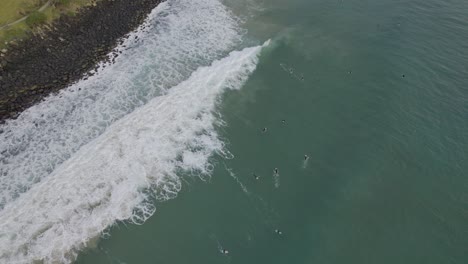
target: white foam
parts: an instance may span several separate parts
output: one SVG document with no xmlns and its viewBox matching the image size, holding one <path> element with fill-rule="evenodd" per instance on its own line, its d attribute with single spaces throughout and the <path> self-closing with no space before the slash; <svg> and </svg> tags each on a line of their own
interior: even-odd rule
<svg viewBox="0 0 468 264">
<path fill-rule="evenodd" d="M 69 159 L 55 169 L 52 174 L 36 184 L 28 191 L 13 202 L 7 204 L 0 215 L 0 259 L 5 263 L 30 263 L 40 259 L 48 263 L 69 263 L 76 257 L 77 251 L 117 220 L 129 220 L 136 223 L 141 223 L 154 213 L 155 207 L 147 200 L 152 194 L 161 200 L 175 197 L 180 189 L 180 179 L 175 173 L 180 170 L 196 172 L 202 174 L 208 173 L 209 158 L 214 152 L 223 153 L 223 144 L 218 138 L 215 130 L 216 118 L 215 111 L 221 92 L 225 89 L 239 89 L 255 69 L 262 46 L 231 52 L 227 57 L 215 62 L 210 66 L 197 69 L 189 78 L 172 88 L 164 95 L 155 98 L 113 124 L 100 136 L 84 146 Z"/>
<path fill-rule="evenodd" d="M 7 204 L 17 199 L 20 195 L 45 178 L 60 164 L 69 158 L 82 146 L 103 133 L 109 125 L 155 97 L 165 93 L 167 89 L 188 78 L 199 66 L 208 65 L 214 60 L 225 56 L 240 42 L 241 36 L 236 20 L 224 6 L 216 0 L 172 0 L 161 4 L 152 12 L 144 26 L 132 34 L 118 50 L 123 51 L 114 64 L 100 70 L 98 74 L 71 86 L 57 95 L 50 96 L 43 102 L 25 111 L 17 120 L 13 120 L 0 127 L 0 171 L 0 210 Z"/>
<path fill-rule="evenodd" d="M 229 174 L 237 183 L 243 191 L 245 194 L 250 195 L 250 193 L 247 188 L 240 180 L 232 170 L 231 168 L 227 168 L 225 164 L 225 168 L 226 170 Z"/>
<path fill-rule="evenodd" d="M 280 186 L 280 174 L 278 173 L 273 173 L 273 177 L 274 183 L 275 188 L 279 188 Z"/>
</svg>

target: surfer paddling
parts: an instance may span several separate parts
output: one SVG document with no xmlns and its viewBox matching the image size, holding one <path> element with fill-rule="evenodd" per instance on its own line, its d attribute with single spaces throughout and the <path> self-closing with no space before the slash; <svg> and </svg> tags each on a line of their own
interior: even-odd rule
<svg viewBox="0 0 468 264">
<path fill-rule="evenodd" d="M 254 173 L 253 172 L 253 176 L 255 180 L 259 180 L 261 178 L 259 176 Z"/>
</svg>

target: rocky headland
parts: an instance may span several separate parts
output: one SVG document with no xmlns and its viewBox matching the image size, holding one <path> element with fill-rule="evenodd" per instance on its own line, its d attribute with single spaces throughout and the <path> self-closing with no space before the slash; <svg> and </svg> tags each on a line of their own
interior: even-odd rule
<svg viewBox="0 0 468 264">
<path fill-rule="evenodd" d="M 7 48 L 0 51 L 0 124 L 6 120 L 17 117 L 23 110 L 38 102 L 46 96 L 68 86 L 72 83 L 77 81 L 96 67 L 98 63 L 109 59 L 109 54 L 127 34 L 137 28 L 145 19 L 150 12 L 162 1 L 158 0 L 101 0 L 90 6 L 84 7 L 74 16 L 62 16 L 43 29 L 22 40 L 10 44 Z"/>
</svg>

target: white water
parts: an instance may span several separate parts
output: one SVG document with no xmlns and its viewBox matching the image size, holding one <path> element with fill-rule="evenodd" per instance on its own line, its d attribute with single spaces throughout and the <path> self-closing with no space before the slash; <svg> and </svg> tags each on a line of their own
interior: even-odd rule
<svg viewBox="0 0 468 264">
<path fill-rule="evenodd" d="M 164 94 L 167 89 L 186 79 L 198 66 L 209 65 L 213 60 L 224 56 L 240 43 L 241 35 L 236 20 L 225 7 L 216 0 L 170 0 L 155 9 L 149 17 L 145 28 L 141 27 L 138 31 L 132 34 L 119 49 L 124 52 L 117 59 L 115 64 L 108 66 L 90 79 L 81 81 L 62 92 L 57 96 L 50 96 L 46 101 L 31 108 L 25 112 L 17 119 L 0 128 L 3 132 L 0 136 L 0 210 L 34 185 L 46 177 L 60 164 L 66 160 L 82 146 L 102 133 L 108 126 L 156 96 Z"/>
<path fill-rule="evenodd" d="M 275 188 L 279 188 L 280 186 L 280 175 L 275 173 L 273 176 L 274 182 L 274 184 Z"/>
<path fill-rule="evenodd" d="M 180 188 L 180 179 L 176 174 L 179 170 L 196 172 L 202 174 L 209 174 L 208 166 L 210 156 L 216 152 L 223 154 L 223 144 L 217 137 L 214 127 L 216 120 L 215 109 L 221 93 L 225 88 L 236 89 L 241 87 L 256 66 L 262 46 L 233 52 L 223 60 L 215 61 L 210 67 L 202 67 L 195 71 L 189 79 L 170 89 L 166 95 L 159 96 L 113 124 L 100 136 L 83 147 L 55 170 L 47 177 L 13 202 L 6 205 L 0 215 L 0 258 L 9 263 L 29 263 L 35 260 L 44 260 L 48 263 L 52 262 L 67 263 L 76 258 L 76 251 L 85 246 L 90 239 L 97 236 L 116 221 L 129 219 L 135 223 L 142 223 L 155 212 L 154 205 L 146 202 L 151 194 L 160 199 L 167 199 L 175 197 Z"/>
<path fill-rule="evenodd" d="M 134 223 L 142 223 L 156 211 L 147 198 L 169 199 L 175 197 L 180 189 L 180 180 L 176 172 L 188 171 L 198 175 L 208 175 L 210 171 L 209 158 L 214 153 L 223 154 L 223 144 L 217 137 L 214 127 L 218 121 L 214 113 L 219 96 L 224 89 L 238 89 L 255 68 L 261 47 L 248 48 L 239 52 L 227 53 L 240 44 L 242 34 L 234 17 L 216 0 L 173 0 L 162 4 L 152 12 L 145 26 L 132 34 L 119 49 L 123 51 L 114 64 L 101 69 L 99 73 L 68 88 L 22 113 L 18 119 L 1 126 L 0 143 L 0 263 L 29 263 L 42 260 L 46 263 L 69 263 L 75 259 L 78 251 L 118 220 L 128 220 Z M 210 65 L 211 61 L 222 58 Z"/>
</svg>

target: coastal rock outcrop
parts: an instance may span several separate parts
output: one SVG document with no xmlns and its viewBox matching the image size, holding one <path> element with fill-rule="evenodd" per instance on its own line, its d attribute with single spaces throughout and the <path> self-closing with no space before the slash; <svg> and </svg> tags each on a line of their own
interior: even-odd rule
<svg viewBox="0 0 468 264">
<path fill-rule="evenodd" d="M 79 80 L 85 75 L 95 68 L 98 63 L 109 59 L 108 55 L 127 34 L 138 27 L 152 10 L 159 4 L 162 0 L 100 0 L 94 5 L 82 8 L 75 16 L 63 16 L 56 20 L 39 33 L 34 34 L 25 39 L 10 44 L 7 49 L 2 50 L 0 56 L 0 123 L 10 118 L 15 118 L 19 113 L 51 93 L 56 92 Z"/>
</svg>

